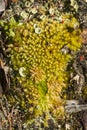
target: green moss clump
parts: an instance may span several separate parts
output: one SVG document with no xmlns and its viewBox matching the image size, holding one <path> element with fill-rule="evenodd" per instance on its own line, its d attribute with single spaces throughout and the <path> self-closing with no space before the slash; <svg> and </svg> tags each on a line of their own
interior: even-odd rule
<svg viewBox="0 0 87 130">
<path fill-rule="evenodd" d="M 68 75 L 66 71 L 66 68 L 69 61 L 73 58 L 70 53 L 67 53 L 61 50 L 66 46 L 69 50 L 76 52 L 80 47 L 81 43 L 80 38 L 80 30 L 78 29 L 74 29 L 74 24 L 78 23 L 75 18 L 71 15 L 66 15 L 62 17 L 64 18 L 64 23 L 59 23 L 56 21 L 50 19 L 46 19 L 42 21 L 38 21 L 35 19 L 27 23 L 25 23 L 21 25 L 16 24 L 15 28 L 11 27 L 11 28 L 15 35 L 14 36 L 8 35 L 9 42 L 8 43 L 8 48 L 10 48 L 10 54 L 9 52 L 10 62 L 11 60 L 10 65 L 12 65 L 14 72 L 14 79 L 18 81 L 20 85 L 20 89 L 23 92 L 19 94 L 18 101 L 22 109 L 26 111 L 27 114 L 32 113 L 32 118 L 35 116 L 41 115 L 43 112 L 47 113 L 51 112 L 55 117 L 59 118 L 63 118 L 64 112 L 63 106 L 64 102 L 64 99 L 61 99 L 61 95 L 62 89 L 66 88 L 67 87 L 67 83 Z M 19 87 L 17 83 L 14 89 L 15 89 Z M 31 116 L 28 116 L 28 118 L 31 118 Z"/>
</svg>

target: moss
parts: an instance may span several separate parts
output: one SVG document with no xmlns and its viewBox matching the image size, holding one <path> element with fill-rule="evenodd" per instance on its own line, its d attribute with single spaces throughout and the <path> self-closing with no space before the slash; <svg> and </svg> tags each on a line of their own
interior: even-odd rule
<svg viewBox="0 0 87 130">
<path fill-rule="evenodd" d="M 58 23 L 57 21 L 49 19 L 46 19 L 42 21 L 38 21 L 35 19 L 27 23 L 21 24 L 23 25 L 17 25 L 19 24 L 15 23 L 15 27 L 8 25 L 11 28 L 8 30 L 8 38 L 9 42 L 7 46 L 11 49 L 10 50 L 9 56 L 11 61 L 10 63 L 13 67 L 14 71 L 14 77 L 16 78 L 20 85 L 20 89 L 22 93 L 17 95 L 20 95 L 20 99 L 18 96 L 18 101 L 21 107 L 25 110 L 28 115 L 30 111 L 31 110 L 32 110 L 32 118 L 37 115 L 37 116 L 42 114 L 44 112 L 49 112 L 53 113 L 54 116 L 58 118 L 63 118 L 64 114 L 63 103 L 64 105 L 64 99 L 61 99 L 61 93 L 63 89 L 67 87 L 68 75 L 67 71 L 66 73 L 66 68 L 68 63 L 73 57 L 70 53 L 66 53 L 62 50 L 65 46 L 71 51 L 77 51 L 80 47 L 81 43 L 80 36 L 80 29 L 74 29 L 74 24 L 78 21 L 71 15 L 65 15 L 64 18 L 64 23 Z M 13 36 L 10 35 L 10 29 L 12 29 L 15 35 Z M 19 88 L 18 83 L 15 87 L 15 90 L 18 86 Z M 29 108 L 31 108 L 32 105 L 32 109 Z"/>
</svg>

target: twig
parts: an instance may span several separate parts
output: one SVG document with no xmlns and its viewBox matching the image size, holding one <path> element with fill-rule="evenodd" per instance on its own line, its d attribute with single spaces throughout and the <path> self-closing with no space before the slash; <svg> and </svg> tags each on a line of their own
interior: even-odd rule
<svg viewBox="0 0 87 130">
<path fill-rule="evenodd" d="M 80 104 L 82 105 L 73 104 L 75 105 L 65 106 L 65 111 L 68 113 L 74 113 L 82 111 L 87 110 L 87 104 Z"/>
<path fill-rule="evenodd" d="M 8 120 L 9 126 L 9 130 L 12 130 L 13 123 L 13 119 L 11 118 L 13 118 L 14 106 L 12 108 L 10 113 L 8 109 L 4 110 L 6 109 L 4 109 L 2 101 L 1 102 L 1 109 L 3 113 L 5 118 Z M 7 109 L 8 105 L 6 97 L 5 96 L 6 105 L 5 103 Z"/>
</svg>

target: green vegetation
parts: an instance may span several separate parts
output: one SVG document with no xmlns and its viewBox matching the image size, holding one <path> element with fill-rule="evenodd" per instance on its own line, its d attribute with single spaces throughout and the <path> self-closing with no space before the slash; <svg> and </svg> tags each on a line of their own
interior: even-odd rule
<svg viewBox="0 0 87 130">
<path fill-rule="evenodd" d="M 13 18 L 9 24 L 5 23 L 4 26 L 8 41 L 7 46 L 9 52 L 8 56 L 10 60 L 9 64 L 13 69 L 13 75 L 14 73 L 12 89 L 13 88 L 15 92 L 15 96 L 11 95 L 13 96 L 8 97 L 10 103 L 18 104 L 21 109 L 26 113 L 27 117 L 28 120 L 33 119 L 37 116 L 41 115 L 45 112 L 46 113 L 52 113 L 53 116 L 59 118 L 63 118 L 64 114 L 64 111 L 63 106 L 65 101 L 66 100 L 61 98 L 62 90 L 66 88 L 68 83 L 69 74 L 66 70 L 67 64 L 71 61 L 73 57 L 70 53 L 61 50 L 65 47 L 69 49 L 68 50 L 75 52 L 79 49 L 81 44 L 80 35 L 80 29 L 76 28 L 75 29 L 76 25 L 79 25 L 77 21 L 73 16 L 74 15 L 65 14 L 67 15 L 62 16 L 64 21 L 59 23 L 58 21 L 47 19 L 39 21 L 35 19 L 26 23 L 20 24 L 16 23 Z"/>
</svg>

